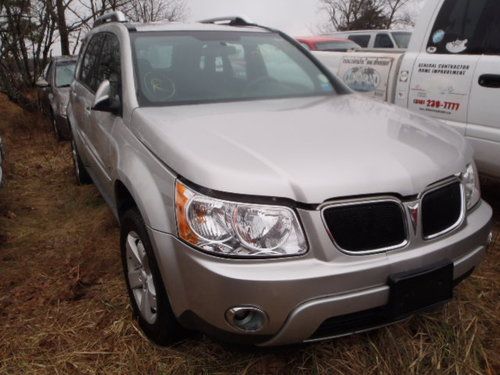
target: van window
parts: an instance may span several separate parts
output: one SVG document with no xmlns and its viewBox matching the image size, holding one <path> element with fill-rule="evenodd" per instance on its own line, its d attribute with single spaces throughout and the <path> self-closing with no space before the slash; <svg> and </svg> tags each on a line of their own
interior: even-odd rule
<svg viewBox="0 0 500 375">
<path fill-rule="evenodd" d="M 392 36 L 396 42 L 397 46 L 400 48 L 404 49 L 408 48 L 411 39 L 412 33 L 410 32 L 391 32 Z"/>
<path fill-rule="evenodd" d="M 483 14 L 483 18 L 480 22 L 480 29 L 479 34 L 483 36 L 483 53 L 489 55 L 500 55 L 500 2 L 494 0 L 490 0 L 487 5 L 485 12 Z M 480 30 L 484 27 L 484 31 Z"/>
<path fill-rule="evenodd" d="M 352 41 L 353 41 L 363 48 L 367 48 L 369 45 L 370 39 L 370 35 L 349 35 L 348 38 L 349 39 Z"/>
<path fill-rule="evenodd" d="M 380 33 L 376 35 L 376 37 L 374 47 L 377 48 L 394 48 L 393 42 L 392 41 L 389 35 L 385 33 Z"/>
<path fill-rule="evenodd" d="M 427 53 L 454 54 L 473 54 L 498 53 L 498 34 L 500 30 L 499 21 L 500 3 L 496 0 L 446 0 L 443 4 L 433 28 L 428 42 Z"/>
</svg>

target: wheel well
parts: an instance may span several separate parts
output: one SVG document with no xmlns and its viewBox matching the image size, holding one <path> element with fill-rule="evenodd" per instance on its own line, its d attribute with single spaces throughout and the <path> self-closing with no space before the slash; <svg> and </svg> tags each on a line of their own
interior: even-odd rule
<svg viewBox="0 0 500 375">
<path fill-rule="evenodd" d="M 132 195 L 129 191 L 121 181 L 117 181 L 115 184 L 115 195 L 116 205 L 118 217 L 120 219 L 126 211 L 132 208 L 137 207 L 137 205 Z"/>
</svg>

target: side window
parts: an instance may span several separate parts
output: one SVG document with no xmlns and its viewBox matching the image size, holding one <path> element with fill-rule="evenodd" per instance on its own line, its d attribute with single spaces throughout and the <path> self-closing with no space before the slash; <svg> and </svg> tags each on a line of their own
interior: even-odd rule
<svg viewBox="0 0 500 375">
<path fill-rule="evenodd" d="M 51 85 L 53 84 L 53 79 L 55 67 L 55 62 L 52 62 L 48 68 L 46 74 L 46 79 L 50 86 Z"/>
<path fill-rule="evenodd" d="M 97 34 L 90 39 L 88 46 L 85 51 L 80 70 L 79 75 L 79 79 L 81 83 L 88 87 L 91 91 L 96 92 L 98 85 L 98 80 L 97 75 L 98 69 L 99 57 L 102 45 L 102 34 Z"/>
<path fill-rule="evenodd" d="M 115 35 L 110 33 L 106 33 L 100 56 L 96 80 L 97 82 L 97 87 L 105 80 L 109 80 L 111 85 L 112 91 L 116 95 L 120 95 L 121 91 L 121 71 L 120 48 L 119 41 Z"/>
<path fill-rule="evenodd" d="M 394 45 L 390 37 L 387 33 L 378 33 L 375 39 L 374 48 L 394 48 Z"/>
<path fill-rule="evenodd" d="M 275 46 L 270 44 L 262 44 L 258 47 L 267 71 L 268 76 L 282 83 L 298 85 L 304 88 L 310 89 L 312 92 L 315 88 L 314 83 L 305 71 L 291 58 L 283 51 Z"/>
<path fill-rule="evenodd" d="M 452 54 L 484 54 L 489 44 L 494 49 L 496 44 L 498 48 L 499 17 L 500 5 L 497 0 L 445 0 L 433 27 L 427 46 L 427 53 Z"/>
<path fill-rule="evenodd" d="M 52 63 L 51 61 L 45 68 L 42 75 L 43 75 L 43 78 L 47 81 L 49 81 L 49 73 Z"/>
<path fill-rule="evenodd" d="M 363 48 L 367 48 L 369 44 L 370 39 L 370 35 L 349 35 L 348 38 L 349 39 L 353 41 Z"/>
</svg>

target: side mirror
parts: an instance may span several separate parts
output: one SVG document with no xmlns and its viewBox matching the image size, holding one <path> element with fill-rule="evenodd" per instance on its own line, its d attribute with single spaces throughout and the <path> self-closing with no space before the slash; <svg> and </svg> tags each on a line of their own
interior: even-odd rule
<svg viewBox="0 0 500 375">
<path fill-rule="evenodd" d="M 120 100 L 116 97 L 112 97 L 111 91 L 111 84 L 109 80 L 104 80 L 99 86 L 96 92 L 92 110 L 111 113 L 116 114 L 120 114 L 121 107 Z"/>
<path fill-rule="evenodd" d="M 42 77 L 41 77 L 36 81 L 35 85 L 40 88 L 45 88 L 49 86 L 49 83 Z"/>
</svg>

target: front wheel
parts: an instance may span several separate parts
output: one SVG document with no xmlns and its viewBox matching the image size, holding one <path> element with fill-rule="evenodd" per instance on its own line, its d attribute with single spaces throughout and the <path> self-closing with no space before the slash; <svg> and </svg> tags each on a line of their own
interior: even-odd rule
<svg viewBox="0 0 500 375">
<path fill-rule="evenodd" d="M 185 332 L 176 319 L 169 302 L 145 225 L 138 209 L 131 209 L 125 213 L 121 219 L 121 228 L 120 243 L 122 260 L 126 283 L 134 317 L 147 337 L 154 343 L 161 346 L 165 346 L 176 342 L 184 337 Z"/>
<path fill-rule="evenodd" d="M 79 154 L 74 139 L 71 143 L 72 149 L 72 156 L 75 176 L 78 184 L 81 185 L 87 185 L 92 183 L 92 180 L 85 167 L 81 159 Z"/>
</svg>

